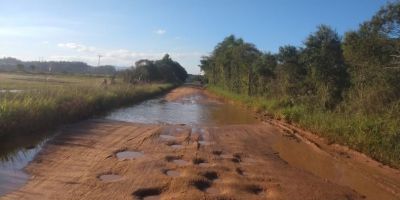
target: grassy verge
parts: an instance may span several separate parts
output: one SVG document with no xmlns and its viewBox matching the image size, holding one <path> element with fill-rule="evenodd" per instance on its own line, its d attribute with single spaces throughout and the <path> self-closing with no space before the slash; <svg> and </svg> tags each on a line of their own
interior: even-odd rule
<svg viewBox="0 0 400 200">
<path fill-rule="evenodd" d="M 216 87 L 209 86 L 208 90 L 215 94 L 250 107 L 260 112 L 266 112 L 276 119 L 285 119 L 286 121 L 293 122 L 300 126 L 328 139 L 331 143 L 339 143 L 366 154 L 379 161 L 400 169 L 400 119 L 380 113 L 368 116 L 356 114 L 337 112 L 331 112 L 318 110 L 306 105 L 293 105 L 285 103 L 285 100 L 262 97 L 250 97 L 246 95 L 240 95 L 229 92 Z"/>
<path fill-rule="evenodd" d="M 126 84 L 119 80 L 114 84 L 105 86 L 100 84 L 104 78 L 98 77 L 70 76 L 23 75 L 19 74 L 0 74 L 0 94 L 0 136 L 11 135 L 17 133 L 33 133 L 53 128 L 61 124 L 72 122 L 88 118 L 94 115 L 103 113 L 108 110 L 141 101 L 154 96 L 172 88 L 174 85 L 166 84 L 153 84 L 134 86 Z"/>
</svg>

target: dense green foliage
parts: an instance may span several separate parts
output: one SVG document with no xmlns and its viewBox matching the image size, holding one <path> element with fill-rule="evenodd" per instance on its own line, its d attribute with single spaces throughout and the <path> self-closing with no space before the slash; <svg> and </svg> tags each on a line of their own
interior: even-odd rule
<svg viewBox="0 0 400 200">
<path fill-rule="evenodd" d="M 136 62 L 134 67 L 123 72 L 123 75 L 125 82 L 133 83 L 146 82 L 161 82 L 179 84 L 184 82 L 188 76 L 186 71 L 178 62 L 174 61 L 170 58 L 168 54 L 167 54 L 160 60 L 153 61 L 149 60 L 140 60 Z"/>
<path fill-rule="evenodd" d="M 111 109 L 134 103 L 154 96 L 173 87 L 171 84 L 144 84 L 139 86 L 135 86 L 125 83 L 118 79 L 113 84 L 107 85 L 102 84 L 103 78 L 90 77 L 86 76 L 55 76 L 33 75 L 0 74 L 0 80 L 2 84 L 0 87 L 0 137 L 20 133 L 29 134 L 47 130 L 61 124 L 77 121 L 102 113 Z"/>
<path fill-rule="evenodd" d="M 372 19 L 360 25 L 359 29 L 345 34 L 344 39 L 328 26 L 324 25 L 318 26 L 316 31 L 307 37 L 303 47 L 282 46 L 276 54 L 260 52 L 255 46 L 233 36 L 229 36 L 216 46 L 212 54 L 202 59 L 200 66 L 212 90 L 218 93 L 239 100 L 263 110 L 267 110 L 276 117 L 295 122 L 327 137 L 335 142 L 343 143 L 368 154 L 377 159 L 400 167 L 400 32 L 400 1 L 383 7 Z"/>
</svg>

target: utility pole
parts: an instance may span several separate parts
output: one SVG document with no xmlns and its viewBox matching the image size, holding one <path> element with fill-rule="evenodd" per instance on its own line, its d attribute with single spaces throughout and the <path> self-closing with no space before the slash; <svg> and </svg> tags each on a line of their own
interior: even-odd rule
<svg viewBox="0 0 400 200">
<path fill-rule="evenodd" d="M 100 66 L 100 60 L 102 56 L 103 58 L 103 56 L 99 54 L 98 57 L 98 66 Z"/>
</svg>

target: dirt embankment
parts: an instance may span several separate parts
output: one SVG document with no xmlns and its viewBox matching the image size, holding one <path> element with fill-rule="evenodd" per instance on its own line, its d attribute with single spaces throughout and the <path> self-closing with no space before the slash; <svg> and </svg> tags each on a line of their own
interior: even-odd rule
<svg viewBox="0 0 400 200">
<path fill-rule="evenodd" d="M 349 187 L 339 185 L 294 166 L 284 160 L 274 148 L 277 134 L 285 133 L 277 126 L 269 124 L 204 126 L 169 125 L 165 126 L 106 121 L 87 121 L 64 129 L 62 134 L 46 145 L 44 149 L 26 169 L 33 176 L 28 183 L 17 191 L 7 195 L 1 199 L 186 199 L 313 199 L 363 199 L 362 196 Z M 181 97 L 199 91 L 193 88 L 178 89 L 167 95 L 166 100 L 177 100 Z"/>
</svg>

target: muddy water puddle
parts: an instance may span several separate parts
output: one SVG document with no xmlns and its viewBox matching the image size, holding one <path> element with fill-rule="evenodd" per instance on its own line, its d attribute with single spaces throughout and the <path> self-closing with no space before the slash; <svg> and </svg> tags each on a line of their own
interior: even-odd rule
<svg viewBox="0 0 400 200">
<path fill-rule="evenodd" d="M 135 151 L 121 151 L 116 153 L 116 157 L 120 160 L 131 160 L 139 158 L 144 156 L 144 153 L 143 152 Z"/>
<path fill-rule="evenodd" d="M 183 145 L 177 144 L 173 144 L 175 145 L 171 145 L 172 148 L 179 149 L 183 148 Z"/>
<path fill-rule="evenodd" d="M 164 173 L 167 175 L 171 177 L 179 177 L 180 175 L 180 173 L 178 171 L 174 170 L 168 170 Z"/>
<path fill-rule="evenodd" d="M 161 196 L 159 195 L 154 195 L 150 196 L 147 196 L 141 199 L 146 200 L 161 200 Z"/>
<path fill-rule="evenodd" d="M 209 145 L 210 143 L 211 142 L 203 141 L 198 141 L 199 144 L 204 145 Z"/>
<path fill-rule="evenodd" d="M 184 166 L 189 164 L 189 162 L 181 159 L 176 159 L 172 161 L 174 163 L 180 166 Z"/>
<path fill-rule="evenodd" d="M 106 118 L 108 119 L 122 121 L 152 124 L 174 124 L 197 125 L 212 125 L 235 124 L 249 124 L 260 123 L 255 119 L 255 115 L 249 111 L 240 107 L 229 104 L 224 104 L 215 100 L 210 100 L 205 96 L 201 94 L 197 94 L 185 97 L 180 101 L 175 102 L 163 101 L 163 98 L 159 98 L 145 101 L 139 104 L 130 107 L 119 109 L 109 114 Z"/>
<path fill-rule="evenodd" d="M 166 140 L 174 140 L 177 138 L 175 136 L 165 135 L 160 135 L 160 138 Z"/>
<path fill-rule="evenodd" d="M 5 136 L 0 137 L 0 196 L 7 194 L 7 193 L 16 189 L 25 184 L 28 180 L 30 176 L 25 172 L 24 168 L 27 164 L 31 162 L 37 154 L 42 148 L 45 143 L 57 133 L 55 132 L 42 132 L 44 133 L 22 135 L 24 134 L 16 134 L 11 137 Z"/>
<path fill-rule="evenodd" d="M 115 182 L 121 180 L 122 180 L 122 176 L 121 175 L 113 174 L 103 174 L 105 175 L 101 175 L 98 177 L 101 181 L 106 182 Z"/>
<path fill-rule="evenodd" d="M 398 183 L 399 177 L 389 177 L 376 169 L 349 159 L 348 157 L 339 155 L 335 156 L 321 150 L 318 147 L 301 142 L 296 141 L 287 137 L 276 135 L 274 139 L 273 138 L 274 143 L 273 147 L 281 158 L 286 161 L 292 166 L 303 169 L 315 175 L 337 184 L 350 187 L 368 199 L 383 199 L 387 200 L 396 199 L 400 199 L 400 194 L 393 194 L 400 189 L 399 181 Z"/>
</svg>

